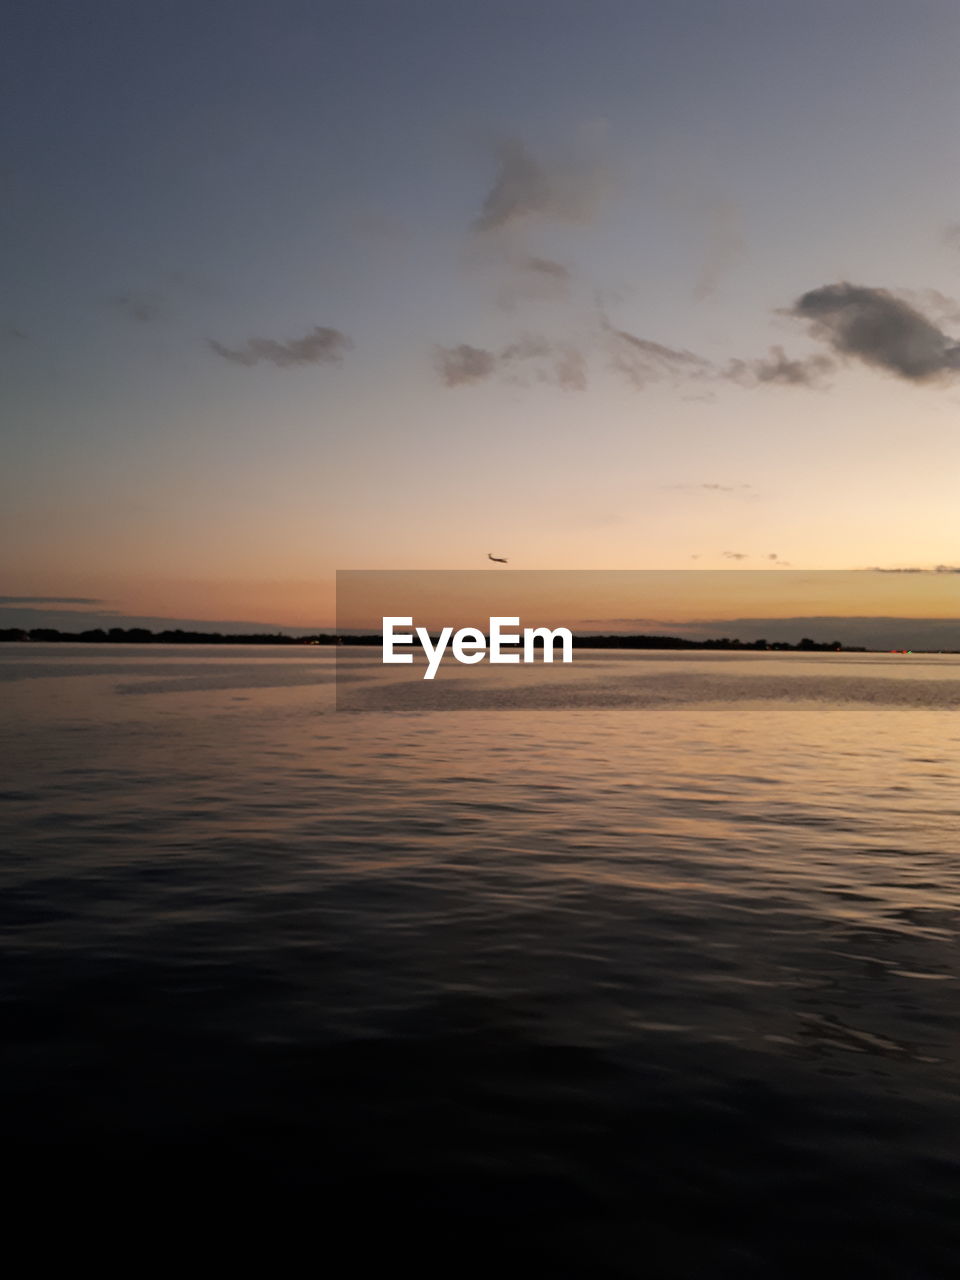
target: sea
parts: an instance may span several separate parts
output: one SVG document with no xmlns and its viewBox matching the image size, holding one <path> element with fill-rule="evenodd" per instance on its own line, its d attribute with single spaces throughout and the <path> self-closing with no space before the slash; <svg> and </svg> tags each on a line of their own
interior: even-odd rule
<svg viewBox="0 0 960 1280">
<path fill-rule="evenodd" d="M 138 1276 L 164 1257 L 164 1269 L 348 1276 L 807 1277 L 823 1267 L 875 1278 L 955 1277 L 960 1269 L 960 655 L 576 650 L 570 666 L 445 668 L 429 683 L 380 666 L 378 651 L 310 646 L 0 645 L 2 852 L 2 1147 L 15 1190 L 4 1197 L 8 1232 L 27 1238 L 35 1265 L 53 1254 Z"/>
</svg>

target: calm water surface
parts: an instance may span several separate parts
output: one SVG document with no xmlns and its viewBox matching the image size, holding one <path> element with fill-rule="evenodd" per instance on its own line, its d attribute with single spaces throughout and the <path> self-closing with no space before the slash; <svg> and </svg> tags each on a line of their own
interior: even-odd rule
<svg viewBox="0 0 960 1280">
<path fill-rule="evenodd" d="M 951 656 L 577 653 L 572 668 L 445 668 L 430 688 L 378 666 L 369 650 L 0 645 L 3 830 L 5 1139 L 27 1201 L 85 1223 L 102 1210 L 200 1226 L 219 1257 L 243 1220 L 272 1233 L 271 1255 L 303 1231 L 349 1246 L 355 1275 L 411 1261 L 431 1274 L 503 1273 L 554 1276 L 800 1276 L 841 1257 L 848 1275 L 955 1276 L 960 1258 L 958 923 L 960 919 L 960 658 Z"/>
</svg>

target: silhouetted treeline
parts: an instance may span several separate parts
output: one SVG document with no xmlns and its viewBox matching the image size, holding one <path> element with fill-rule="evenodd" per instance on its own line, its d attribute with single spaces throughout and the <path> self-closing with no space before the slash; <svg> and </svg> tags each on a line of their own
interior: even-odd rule
<svg viewBox="0 0 960 1280">
<path fill-rule="evenodd" d="M 820 642 L 805 637 L 795 644 L 763 639 L 748 641 L 727 637 L 699 640 L 668 636 L 628 635 L 612 635 L 596 636 L 573 636 L 573 647 L 612 649 L 660 649 L 701 650 L 708 649 L 770 651 L 831 651 L 866 652 L 866 647 L 843 645 L 840 641 Z"/>
<path fill-rule="evenodd" d="M 143 628 L 115 628 L 105 630 L 100 628 L 73 633 L 50 628 L 16 629 L 0 630 L 0 641 L 26 641 L 83 643 L 174 644 L 209 644 L 214 645 L 245 644 L 295 645 L 336 642 L 336 636 L 293 637 L 280 633 L 267 633 L 250 635 L 192 631 L 179 629 L 156 632 Z"/>
<path fill-rule="evenodd" d="M 346 635 L 323 633 L 301 637 L 293 637 L 282 633 L 232 634 L 175 629 L 156 632 L 140 627 L 125 628 L 114 627 L 107 630 L 98 628 L 77 632 L 65 632 L 50 628 L 19 629 L 11 628 L 0 630 L 0 642 L 42 642 L 221 645 L 342 645 L 381 646 L 381 633 Z M 780 641 L 769 642 L 765 639 L 746 641 L 728 637 L 704 640 L 694 640 L 672 636 L 611 634 L 607 635 L 574 635 L 574 648 L 616 649 L 827 651 L 866 652 L 866 647 L 843 645 L 840 641 L 820 642 L 805 637 L 795 644 Z"/>
</svg>

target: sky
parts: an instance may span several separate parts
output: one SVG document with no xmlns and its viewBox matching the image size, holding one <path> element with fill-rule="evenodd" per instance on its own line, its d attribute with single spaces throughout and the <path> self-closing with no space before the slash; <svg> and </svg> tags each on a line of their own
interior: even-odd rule
<svg viewBox="0 0 960 1280">
<path fill-rule="evenodd" d="M 336 569 L 483 569 L 489 551 L 521 570 L 932 569 L 960 564 L 960 76 L 960 6 L 948 0 L 562 0 L 424 0 L 135 2 L 11 0 L 2 16 L 0 387 L 4 464 L 0 481 L 0 627 L 66 615 L 63 628 L 145 618 L 314 628 L 333 624 Z"/>
</svg>

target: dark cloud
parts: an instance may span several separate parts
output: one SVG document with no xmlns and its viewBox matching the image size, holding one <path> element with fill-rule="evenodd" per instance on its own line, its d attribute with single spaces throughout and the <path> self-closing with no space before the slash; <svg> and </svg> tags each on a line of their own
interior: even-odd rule
<svg viewBox="0 0 960 1280">
<path fill-rule="evenodd" d="M 523 142 L 515 138 L 506 138 L 498 146 L 498 168 L 473 229 L 489 233 L 530 217 L 583 224 L 591 221 L 606 185 L 603 175 L 595 164 L 571 163 L 548 168 L 534 157 Z"/>
<path fill-rule="evenodd" d="M 743 560 L 750 557 L 746 553 L 742 553 L 729 551 L 723 551 L 722 554 L 723 558 L 738 561 Z"/>
<path fill-rule="evenodd" d="M 825 341 L 840 355 L 858 359 L 909 381 L 918 382 L 934 381 L 960 373 L 960 345 L 912 305 L 886 289 L 842 283 L 818 287 L 802 295 L 787 313 L 807 322 L 815 336 Z"/>
<path fill-rule="evenodd" d="M 586 360 L 573 345 L 549 341 L 541 337 L 527 336 L 510 343 L 497 352 L 464 344 L 453 347 L 437 347 L 435 357 L 437 368 L 444 385 L 452 387 L 479 382 L 496 375 L 554 384 L 566 390 L 584 390 L 587 384 Z"/>
<path fill-rule="evenodd" d="M 104 604 L 102 600 L 94 598 L 46 596 L 28 596 L 0 595 L 0 605 L 25 605 L 48 604 L 96 606 Z"/>
<path fill-rule="evenodd" d="M 740 385 L 752 387 L 775 384 L 799 387 L 813 387 L 821 385 L 825 376 L 835 370 L 835 362 L 825 355 L 814 355 L 806 358 L 794 359 L 787 356 L 781 347 L 774 346 L 766 357 L 750 360 L 731 360 L 723 372 L 724 377 Z"/>
<path fill-rule="evenodd" d="M 214 340 L 208 340 L 209 347 L 223 358 L 239 365 L 250 366 L 262 361 L 283 368 L 320 364 L 339 363 L 344 353 L 353 347 L 353 341 L 337 329 L 318 326 L 302 337 L 283 342 L 262 338 L 253 338 L 240 348 L 229 348 Z"/>
</svg>

